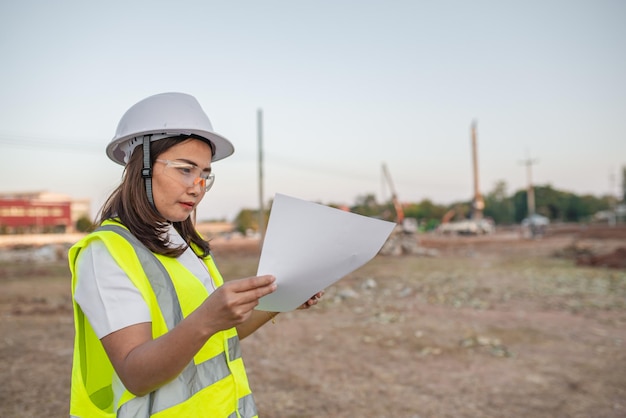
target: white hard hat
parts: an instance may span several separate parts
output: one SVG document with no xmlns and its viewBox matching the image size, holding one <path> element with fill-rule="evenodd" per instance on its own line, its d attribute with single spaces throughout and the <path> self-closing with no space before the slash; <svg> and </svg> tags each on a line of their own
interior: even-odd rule
<svg viewBox="0 0 626 418">
<path fill-rule="evenodd" d="M 135 147 L 142 144 L 142 138 L 146 135 L 152 135 L 150 142 L 169 137 L 183 135 L 197 135 L 211 142 L 214 150 L 212 161 L 216 161 L 230 156 L 234 151 L 234 147 L 230 141 L 214 132 L 210 121 L 198 102 L 193 96 L 182 93 L 162 93 L 147 98 L 132 106 L 122 117 L 118 125 L 115 135 L 106 149 L 107 156 L 118 164 L 125 165 L 128 161 Z"/>
</svg>

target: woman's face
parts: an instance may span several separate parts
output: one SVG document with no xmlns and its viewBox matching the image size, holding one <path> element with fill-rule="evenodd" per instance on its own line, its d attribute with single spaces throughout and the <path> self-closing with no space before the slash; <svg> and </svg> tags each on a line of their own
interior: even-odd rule
<svg viewBox="0 0 626 418">
<path fill-rule="evenodd" d="M 210 146 L 206 142 L 195 139 L 188 139 L 177 144 L 168 149 L 158 156 L 153 166 L 153 195 L 155 206 L 158 212 L 170 222 L 181 222 L 187 219 L 205 195 L 204 183 L 196 179 L 211 172 L 211 160 L 212 154 Z"/>
</svg>

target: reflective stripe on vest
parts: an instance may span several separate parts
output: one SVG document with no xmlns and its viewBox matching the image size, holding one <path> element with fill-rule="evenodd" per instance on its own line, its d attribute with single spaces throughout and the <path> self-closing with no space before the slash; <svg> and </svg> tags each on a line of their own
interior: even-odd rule
<svg viewBox="0 0 626 418">
<path fill-rule="evenodd" d="M 192 360 L 187 366 L 174 380 L 168 383 L 157 390 L 143 397 L 134 398 L 123 404 L 118 411 L 118 417 L 122 418 L 139 417 L 146 417 L 174 406 L 189 398 L 202 389 L 209 386 L 230 375 L 230 371 L 228 367 L 225 353 L 222 353 L 217 356 L 196 366 Z M 238 345 L 237 338 L 228 339 L 229 351 L 232 345 Z"/>
<path fill-rule="evenodd" d="M 168 329 L 172 329 L 182 320 L 183 316 L 178 298 L 171 279 L 165 268 L 151 252 L 133 235 L 125 228 L 115 225 L 103 225 L 95 230 L 95 232 L 104 231 L 109 231 L 114 232 L 120 235 L 130 243 L 134 249 L 150 282 L 167 325 Z"/>
<path fill-rule="evenodd" d="M 136 397 L 126 391 L 119 402 L 116 417 L 121 418 L 145 418 L 161 412 L 169 416 L 167 410 L 173 408 L 172 412 L 189 406 L 181 404 L 196 395 L 200 396 L 201 402 L 205 405 L 211 400 L 199 393 L 225 379 L 229 379 L 227 385 L 235 385 L 233 402 L 237 398 L 237 404 L 232 404 L 233 412 L 227 417 L 238 418 L 249 418 L 258 416 L 257 409 L 252 395 L 248 389 L 243 394 L 237 395 L 238 376 L 241 372 L 247 389 L 247 381 L 241 360 L 241 350 L 237 334 L 224 340 L 223 352 L 196 365 L 193 359 L 182 372 L 174 379 L 153 392 L 141 397 Z M 107 224 L 98 228 L 95 232 L 104 231 L 114 232 L 126 240 L 133 248 L 155 295 L 157 304 L 162 314 L 168 329 L 175 327 L 183 318 L 183 312 L 171 276 L 160 260 L 123 226 Z M 237 369 L 241 369 L 234 377 L 230 364 L 238 361 Z"/>
</svg>

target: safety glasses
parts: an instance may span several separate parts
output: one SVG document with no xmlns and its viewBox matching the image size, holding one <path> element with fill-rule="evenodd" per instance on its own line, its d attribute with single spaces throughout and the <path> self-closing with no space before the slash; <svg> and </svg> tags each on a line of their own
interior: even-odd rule
<svg viewBox="0 0 626 418">
<path fill-rule="evenodd" d="M 215 177 L 214 173 L 208 173 L 203 171 L 198 167 L 192 164 L 180 161 L 173 160 L 157 159 L 156 161 L 164 164 L 165 165 L 163 173 L 167 176 L 177 181 L 181 184 L 190 187 L 200 184 L 200 186 L 205 192 L 209 191 L 214 183 Z"/>
</svg>

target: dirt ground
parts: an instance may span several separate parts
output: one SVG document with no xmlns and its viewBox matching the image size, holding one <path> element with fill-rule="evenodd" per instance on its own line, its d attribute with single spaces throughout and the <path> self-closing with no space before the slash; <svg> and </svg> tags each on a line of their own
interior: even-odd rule
<svg viewBox="0 0 626 418">
<path fill-rule="evenodd" d="M 243 354 L 261 417 L 270 418 L 344 417 L 403 418 L 454 417 L 626 417 L 626 268 L 622 265 L 626 243 L 626 228 L 555 226 L 541 239 L 524 239 L 516 230 L 500 231 L 488 237 L 450 237 L 419 235 L 419 245 L 432 250 L 429 257 L 407 256 L 380 256 L 327 289 L 321 304 L 309 310 L 282 314 L 242 342 Z M 42 262 L 0 262 L 0 417 L 67 417 L 73 333 L 69 278 L 65 260 Z M 237 278 L 255 274 L 259 247 L 254 241 L 213 241 L 219 267 L 226 278 Z"/>
</svg>

